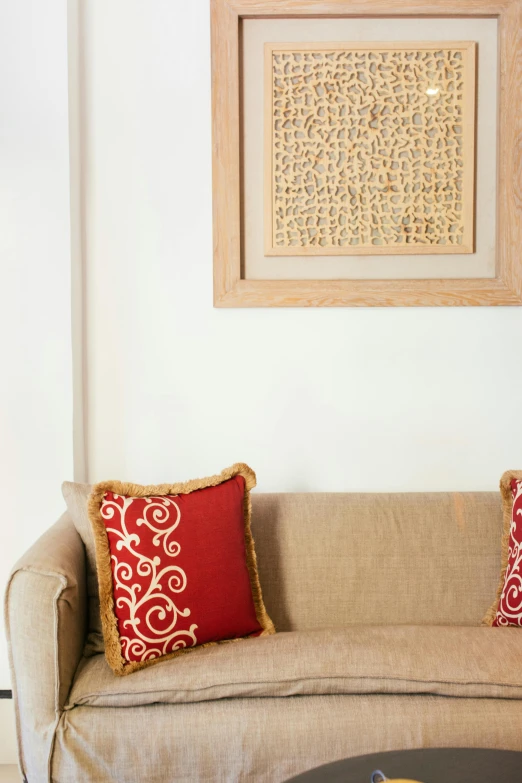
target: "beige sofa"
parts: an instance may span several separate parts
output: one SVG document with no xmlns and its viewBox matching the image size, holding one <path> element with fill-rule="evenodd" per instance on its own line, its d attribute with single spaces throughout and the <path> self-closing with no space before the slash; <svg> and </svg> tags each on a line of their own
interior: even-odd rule
<svg viewBox="0 0 522 783">
<path fill-rule="evenodd" d="M 272 637 L 206 648 L 124 677 L 114 677 L 102 654 L 83 654 L 99 649 L 100 639 L 91 638 L 84 648 L 87 624 L 85 547 L 66 514 L 17 563 L 6 594 L 6 612 L 22 769 L 29 782 L 110 781 L 160 783 L 167 781 L 281 781 L 313 766 L 352 755 L 403 748 L 463 746 L 522 750 L 522 630 L 480 627 L 481 619 L 495 595 L 500 565 L 501 509 L 498 493 L 433 494 L 253 494 L 253 527 L 266 606 L 280 633 Z"/>
</svg>

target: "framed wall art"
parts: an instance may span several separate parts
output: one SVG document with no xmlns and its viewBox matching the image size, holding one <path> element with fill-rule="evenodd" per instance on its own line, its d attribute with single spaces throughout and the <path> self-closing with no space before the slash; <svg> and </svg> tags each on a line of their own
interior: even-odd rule
<svg viewBox="0 0 522 783">
<path fill-rule="evenodd" d="M 435 3 L 407 0 L 211 0 L 212 26 L 214 277 L 214 302 L 217 307 L 328 306 L 522 305 L 522 0 L 441 0 Z"/>
</svg>

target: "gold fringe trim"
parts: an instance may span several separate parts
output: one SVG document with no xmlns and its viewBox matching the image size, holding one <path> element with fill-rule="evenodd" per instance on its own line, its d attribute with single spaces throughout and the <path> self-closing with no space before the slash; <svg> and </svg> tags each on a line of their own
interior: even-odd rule
<svg viewBox="0 0 522 783">
<path fill-rule="evenodd" d="M 246 558 L 252 593 L 257 619 L 263 630 L 260 636 L 275 634 L 275 628 L 265 609 L 258 572 L 254 541 L 251 532 L 251 505 L 250 490 L 256 486 L 256 474 L 246 463 L 237 463 L 214 476 L 174 484 L 142 485 L 114 480 L 100 482 L 94 485 L 88 500 L 88 512 L 94 536 L 100 599 L 100 611 L 107 661 L 116 675 L 125 675 L 154 664 L 205 647 L 240 641 L 252 637 L 245 637 L 202 644 L 193 647 L 180 649 L 155 659 L 138 662 L 128 662 L 123 658 L 114 605 L 111 560 L 109 544 L 104 520 L 101 515 L 101 503 L 106 492 L 112 492 L 119 495 L 135 497 L 188 494 L 200 489 L 216 486 L 238 475 L 245 479 L 244 507 L 245 539 Z"/>
<path fill-rule="evenodd" d="M 511 483 L 512 479 L 522 480 L 522 471 L 517 471 L 509 470 L 504 473 L 500 480 L 500 492 L 502 501 L 503 515 L 503 524 L 501 544 L 501 568 L 500 577 L 495 600 L 488 610 L 482 621 L 481 625 L 486 626 L 492 626 L 496 616 L 504 585 L 509 556 L 509 549 L 510 531 L 512 518 L 513 498 L 511 487 Z"/>
</svg>

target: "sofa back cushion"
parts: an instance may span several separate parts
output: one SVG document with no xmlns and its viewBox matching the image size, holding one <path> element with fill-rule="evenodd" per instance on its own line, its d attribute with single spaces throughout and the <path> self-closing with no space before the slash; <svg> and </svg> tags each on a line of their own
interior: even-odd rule
<svg viewBox="0 0 522 783">
<path fill-rule="evenodd" d="M 88 620 L 87 639 L 84 654 L 89 655 L 103 653 L 105 649 L 100 612 L 100 604 L 97 573 L 96 568 L 96 557 L 94 536 L 88 514 L 87 503 L 92 488 L 90 484 L 74 482 L 63 482 L 62 487 L 62 493 L 76 529 L 84 544 L 86 552 L 87 593 L 88 605 Z"/>
<path fill-rule="evenodd" d="M 266 608 L 278 631 L 318 629 L 360 624 L 479 625 L 495 593 L 499 573 L 502 512 L 498 492 L 482 493 L 405 493 L 399 494 L 347 493 L 296 493 L 270 494 L 252 493 L 252 531 L 256 546 L 259 575 Z M 86 545 L 90 623 L 86 654 L 96 654 L 104 651 L 95 563 L 94 541 L 87 513 L 87 500 L 92 486 L 66 482 L 63 486 L 64 496 L 76 526 Z"/>
<path fill-rule="evenodd" d="M 492 493 L 432 493 L 374 494 L 343 493 L 253 494 L 252 532 L 256 543 L 260 578 L 267 610 L 278 630 L 304 630 L 360 624 L 479 625 L 495 593 L 499 570 L 502 515 L 499 494 Z"/>
</svg>

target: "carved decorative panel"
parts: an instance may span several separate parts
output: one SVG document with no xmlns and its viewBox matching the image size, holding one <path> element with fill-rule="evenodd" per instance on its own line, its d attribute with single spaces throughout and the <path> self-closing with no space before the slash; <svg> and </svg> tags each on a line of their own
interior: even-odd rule
<svg viewBox="0 0 522 783">
<path fill-rule="evenodd" d="M 474 215 L 475 43 L 446 41 L 433 43 L 265 44 L 265 255 L 359 255 L 425 253 L 473 253 Z"/>
</svg>

